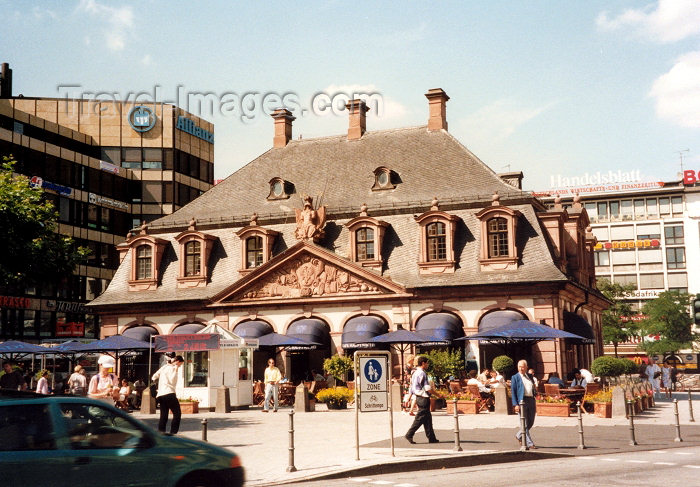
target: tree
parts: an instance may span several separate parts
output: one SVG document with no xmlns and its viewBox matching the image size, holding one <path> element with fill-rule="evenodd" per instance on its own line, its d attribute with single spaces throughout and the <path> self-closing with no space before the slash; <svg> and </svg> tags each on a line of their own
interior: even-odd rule
<svg viewBox="0 0 700 487">
<path fill-rule="evenodd" d="M 605 297 L 612 302 L 610 307 L 602 313 L 602 324 L 603 340 L 607 343 L 613 343 L 615 357 L 618 357 L 618 344 L 629 341 L 630 337 L 636 334 L 636 325 L 631 321 L 624 320 L 624 317 L 629 317 L 634 314 L 630 303 L 624 300 L 628 293 L 637 289 L 633 284 L 623 285 L 617 283 L 613 283 L 606 279 L 602 279 L 598 281 L 598 288 Z"/>
<path fill-rule="evenodd" d="M 642 342 L 641 346 L 648 355 L 659 354 L 675 353 L 682 349 L 693 347 L 693 342 L 699 338 L 698 334 L 692 331 L 693 320 L 689 311 L 693 299 L 689 294 L 672 291 L 664 291 L 655 299 L 646 303 L 643 308 L 643 313 L 649 317 L 639 323 L 645 335 L 659 336 L 658 340 Z"/>
<path fill-rule="evenodd" d="M 441 350 L 432 350 L 422 355 L 427 357 L 429 361 L 427 372 L 433 376 L 438 384 L 443 383 L 448 377 L 452 376 L 457 377 L 459 371 L 463 366 L 463 362 L 460 353 L 457 351 Z"/>
<path fill-rule="evenodd" d="M 56 282 L 61 278 L 71 273 L 74 267 L 88 255 L 89 249 L 76 246 L 72 238 L 56 233 L 58 216 L 51 202 L 44 200 L 42 189 L 31 186 L 28 177 L 12 173 L 17 162 L 3 155 L 0 171 L 0 246 L 3 250 L 0 254 L 0 288 L 8 292 L 21 292 L 24 287 L 42 282 Z"/>
<path fill-rule="evenodd" d="M 353 368 L 353 361 L 351 357 L 336 355 L 335 356 L 325 359 L 323 365 L 324 371 L 332 375 L 336 379 L 340 381 L 344 381 L 347 373 Z"/>
<path fill-rule="evenodd" d="M 508 377 L 515 369 L 515 365 L 513 359 L 506 355 L 501 355 L 494 358 L 492 362 L 492 368 L 498 372 L 505 377 Z"/>
</svg>

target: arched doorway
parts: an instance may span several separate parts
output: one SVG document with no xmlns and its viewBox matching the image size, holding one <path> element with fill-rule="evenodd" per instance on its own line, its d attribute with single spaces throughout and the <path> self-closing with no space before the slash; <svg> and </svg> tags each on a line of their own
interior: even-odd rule
<svg viewBox="0 0 700 487">
<path fill-rule="evenodd" d="M 238 324 L 233 328 L 233 333 L 242 338 L 257 339 L 274 331 L 270 324 L 261 320 L 249 320 Z M 275 349 L 261 348 L 253 352 L 251 357 L 252 367 L 252 380 L 263 380 L 264 376 L 264 372 L 269 358 L 275 358 Z"/>
<path fill-rule="evenodd" d="M 370 341 L 375 337 L 389 332 L 389 327 L 384 319 L 375 315 L 360 315 L 350 319 L 344 324 L 341 340 L 344 355 L 352 358 L 357 350 L 389 350 L 389 344 L 378 344 Z M 348 376 L 348 380 L 355 380 L 351 371 Z"/>
<path fill-rule="evenodd" d="M 426 337 L 427 343 L 424 345 L 418 345 L 416 353 L 422 353 L 436 349 L 443 349 L 447 348 L 451 352 L 455 351 L 459 352 L 462 363 L 464 363 L 464 341 L 455 342 L 455 340 L 464 336 L 464 332 L 462 320 L 457 316 L 451 313 L 445 312 L 433 312 L 422 315 L 416 322 L 415 327 L 416 332 Z M 465 369 L 476 368 L 477 363 L 465 363 Z"/>
<path fill-rule="evenodd" d="M 323 371 L 323 361 L 331 356 L 331 351 L 330 328 L 326 322 L 317 318 L 305 318 L 294 321 L 290 324 L 285 335 L 301 339 L 307 341 L 319 343 L 320 345 L 311 348 L 307 347 L 287 347 L 286 352 L 289 359 L 289 365 L 288 376 L 291 381 L 295 383 L 301 381 L 310 379 L 311 370 L 314 369 L 319 371 Z"/>
<path fill-rule="evenodd" d="M 522 343 L 509 345 L 507 352 L 502 346 L 485 342 L 479 342 L 479 355 L 478 360 L 480 370 L 484 368 L 491 368 L 493 360 L 496 356 L 507 354 L 517 363 L 518 360 L 525 359 L 530 364 L 534 366 L 532 362 L 532 343 Z M 518 311 L 509 309 L 503 310 L 494 310 L 483 315 L 480 320 L 478 326 L 479 333 L 504 325 L 514 321 L 527 319 L 525 315 Z"/>
<path fill-rule="evenodd" d="M 122 355 L 120 358 L 120 372 L 121 376 L 131 381 L 135 381 L 139 378 L 147 384 L 151 375 L 158 367 L 158 363 L 151 363 L 151 368 L 149 371 L 149 350 L 144 351 L 135 351 L 129 354 Z M 153 327 L 148 325 L 142 325 L 140 326 L 133 326 L 123 331 L 122 336 L 146 342 L 151 342 L 151 337 L 159 334 L 157 330 Z"/>
</svg>

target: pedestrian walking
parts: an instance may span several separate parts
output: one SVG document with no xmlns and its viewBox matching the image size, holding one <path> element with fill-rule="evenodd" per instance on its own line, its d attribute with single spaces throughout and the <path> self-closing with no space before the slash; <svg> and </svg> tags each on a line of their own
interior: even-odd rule
<svg viewBox="0 0 700 487">
<path fill-rule="evenodd" d="M 19 370 L 14 370 L 12 362 L 4 362 L 3 365 L 4 372 L 0 378 L 0 389 L 24 390 L 28 387 L 24 378 Z"/>
<path fill-rule="evenodd" d="M 531 450 L 536 448 L 531 438 L 531 429 L 534 423 L 536 412 L 535 393 L 536 389 L 534 377 L 527 372 L 528 366 L 525 360 L 518 361 L 518 371 L 511 379 L 511 385 L 512 403 L 516 413 L 520 413 L 520 403 L 523 402 L 523 413 L 526 423 L 526 444 Z M 520 443 L 522 439 L 522 431 L 519 428 L 516 437 Z"/>
<path fill-rule="evenodd" d="M 268 361 L 268 366 L 265 370 L 264 376 L 265 388 L 265 395 L 263 408 L 262 412 L 267 413 L 269 410 L 269 403 L 271 399 L 274 403 L 273 412 L 277 412 L 279 403 L 278 394 L 278 384 L 282 378 L 280 370 L 276 367 L 274 358 L 270 358 Z"/>
<path fill-rule="evenodd" d="M 49 393 L 48 381 L 49 373 L 46 369 L 41 373 L 41 377 L 37 383 L 36 393 L 41 394 L 48 395 Z"/>
<path fill-rule="evenodd" d="M 432 388 L 427 376 L 426 371 L 429 365 L 429 360 L 425 357 L 421 356 L 416 361 L 417 367 L 411 378 L 410 392 L 415 395 L 418 411 L 412 424 L 405 436 L 409 443 L 415 444 L 414 437 L 415 432 L 423 425 L 429 443 L 438 443 L 439 441 L 435 435 L 432 423 L 432 416 L 430 410 L 430 396 Z"/>
<path fill-rule="evenodd" d="M 660 394 L 660 378 L 662 373 L 660 367 L 658 366 L 653 358 L 649 358 L 649 363 L 646 368 L 645 371 L 648 380 L 652 386 L 654 393 L 655 397 L 658 397 Z"/>
<path fill-rule="evenodd" d="M 178 369 L 184 362 L 184 358 L 178 354 L 171 362 L 164 365 L 151 377 L 153 381 L 158 381 L 158 385 L 156 399 L 160 407 L 160 417 L 158 425 L 158 429 L 161 433 L 165 433 L 167 424 L 169 411 L 172 411 L 173 417 L 170 429 L 170 434 L 175 435 L 179 430 L 181 415 L 181 411 L 179 402 L 176 396 L 176 387 L 178 379 Z"/>
</svg>

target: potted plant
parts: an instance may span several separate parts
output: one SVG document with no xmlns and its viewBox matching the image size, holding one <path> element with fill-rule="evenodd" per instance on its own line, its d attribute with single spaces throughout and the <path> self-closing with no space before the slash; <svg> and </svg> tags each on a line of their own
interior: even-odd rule
<svg viewBox="0 0 700 487">
<path fill-rule="evenodd" d="M 540 395 L 536 397 L 536 411 L 537 415 L 546 416 L 565 417 L 569 417 L 570 400 L 564 396 L 559 395 L 555 396 Z"/>
<path fill-rule="evenodd" d="M 347 374 L 353 367 L 353 362 L 351 357 L 336 355 L 324 360 L 323 367 L 325 372 L 333 376 L 338 381 L 344 382 L 346 380 Z"/>
<path fill-rule="evenodd" d="M 588 402 L 593 404 L 595 417 L 608 418 L 612 418 L 612 390 L 605 391 L 601 390 L 593 394 L 586 394 L 584 397 L 584 402 Z"/>
<path fill-rule="evenodd" d="M 331 388 L 327 388 L 320 391 L 316 394 L 316 398 L 319 402 L 326 403 L 328 409 L 346 409 L 348 402 L 352 401 L 354 396 L 352 391 L 345 387 L 335 387 Z"/>
<path fill-rule="evenodd" d="M 445 394 L 445 398 L 447 407 L 447 414 L 454 414 L 455 403 L 454 399 L 458 399 L 456 404 L 459 414 L 477 414 L 479 411 L 479 406 L 482 398 L 476 398 L 468 391 L 466 392 Z"/>
<path fill-rule="evenodd" d="M 515 369 L 515 365 L 513 359 L 506 355 L 502 355 L 494 358 L 492 362 L 492 368 L 498 372 L 507 380 L 512 374 Z"/>
<path fill-rule="evenodd" d="M 177 398 L 180 405 L 181 413 L 184 414 L 195 414 L 199 412 L 198 410 L 199 400 L 191 397 L 186 398 Z"/>
</svg>

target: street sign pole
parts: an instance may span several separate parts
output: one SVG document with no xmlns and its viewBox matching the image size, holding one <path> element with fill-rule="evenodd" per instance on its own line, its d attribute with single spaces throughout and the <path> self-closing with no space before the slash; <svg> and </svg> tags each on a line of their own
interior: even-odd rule
<svg viewBox="0 0 700 487">
<path fill-rule="evenodd" d="M 359 412 L 366 412 L 389 411 L 389 427 L 391 450 L 391 455 L 395 457 L 394 450 L 392 398 L 390 385 L 392 364 L 390 351 L 358 351 L 354 353 L 355 387 L 355 430 L 356 460 L 359 460 Z"/>
</svg>

